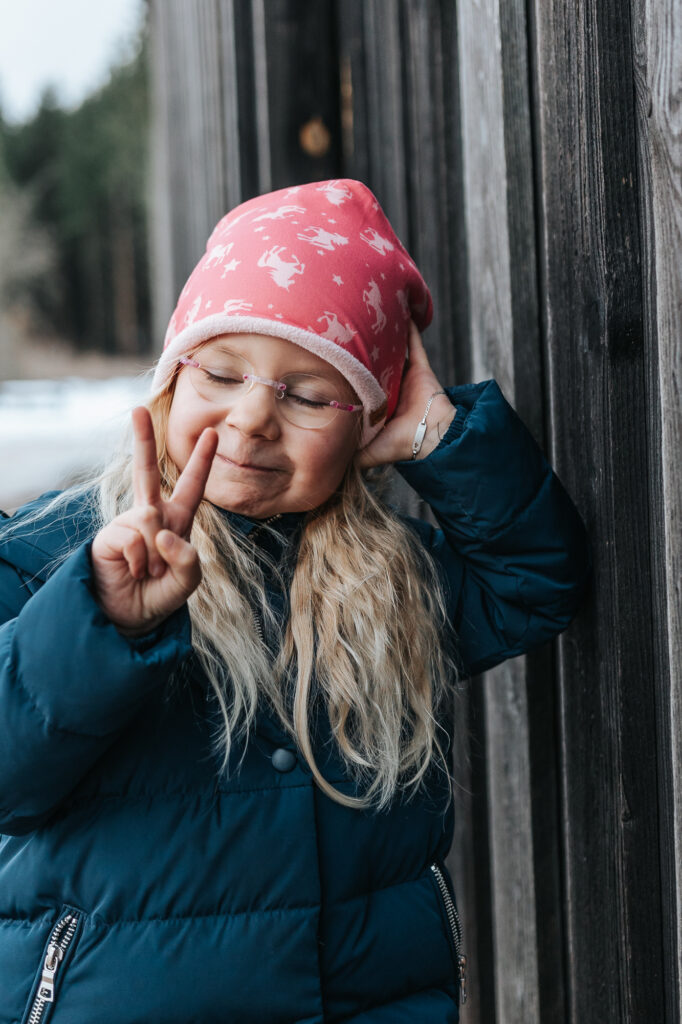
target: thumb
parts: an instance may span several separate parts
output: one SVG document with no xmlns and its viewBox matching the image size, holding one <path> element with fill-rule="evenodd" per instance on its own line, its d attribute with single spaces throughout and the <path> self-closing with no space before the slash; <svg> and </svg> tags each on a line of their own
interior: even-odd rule
<svg viewBox="0 0 682 1024">
<path fill-rule="evenodd" d="M 408 339 L 408 365 L 418 365 L 430 367 L 428 356 L 420 333 L 414 321 L 410 320 Z"/>
<path fill-rule="evenodd" d="M 173 577 L 180 589 L 188 596 L 196 589 L 201 581 L 202 574 L 198 554 L 191 544 L 168 529 L 160 530 L 155 539 L 157 548 L 168 566 Z"/>
</svg>

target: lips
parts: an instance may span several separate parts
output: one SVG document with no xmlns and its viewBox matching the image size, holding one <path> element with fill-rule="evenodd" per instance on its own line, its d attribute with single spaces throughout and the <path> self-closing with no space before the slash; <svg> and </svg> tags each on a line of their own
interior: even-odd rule
<svg viewBox="0 0 682 1024">
<path fill-rule="evenodd" d="M 265 472 L 275 471 L 275 467 L 271 467 L 245 462 L 241 462 L 236 459 L 230 458 L 220 453 L 217 453 L 218 457 L 229 464 L 241 469 L 248 469 L 257 470 Z"/>
</svg>

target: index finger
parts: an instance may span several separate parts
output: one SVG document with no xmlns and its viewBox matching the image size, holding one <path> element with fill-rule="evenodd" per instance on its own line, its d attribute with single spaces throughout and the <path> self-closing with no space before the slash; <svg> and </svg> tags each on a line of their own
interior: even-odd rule
<svg viewBox="0 0 682 1024">
<path fill-rule="evenodd" d="M 206 428 L 200 436 L 189 459 L 176 482 L 170 501 L 174 515 L 174 531 L 182 536 L 189 533 L 194 516 L 203 498 L 206 485 L 218 444 L 218 434 L 213 428 Z"/>
<path fill-rule="evenodd" d="M 143 406 L 133 408 L 132 417 L 134 435 L 133 452 L 133 476 L 134 498 L 135 505 L 157 505 L 161 502 L 160 487 L 160 478 L 155 437 L 151 416 L 148 409 Z"/>
</svg>

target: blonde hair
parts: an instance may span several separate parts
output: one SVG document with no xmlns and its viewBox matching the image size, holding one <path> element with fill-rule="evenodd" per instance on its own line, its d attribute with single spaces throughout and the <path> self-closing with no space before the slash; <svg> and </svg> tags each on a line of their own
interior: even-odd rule
<svg viewBox="0 0 682 1024">
<path fill-rule="evenodd" d="M 447 734 L 439 720 L 459 676 L 454 640 L 437 566 L 412 529 L 375 492 L 387 474 L 359 469 L 352 459 L 335 494 L 305 517 L 296 559 L 277 563 L 231 526 L 224 511 L 203 500 L 194 519 L 191 540 L 201 559 L 202 582 L 188 600 L 194 652 L 205 674 L 221 720 L 213 738 L 213 752 L 228 775 L 238 741 L 243 741 L 242 763 L 260 699 L 266 701 L 307 762 L 320 789 L 336 802 L 351 807 L 385 809 L 401 789 L 409 800 L 420 789 L 430 768 L 441 768 L 447 780 L 449 805 L 453 783 L 438 732 Z M 326 780 L 316 764 L 310 730 L 315 701 L 323 700 L 338 752 L 361 797 L 343 794 Z M 93 515 L 96 530 L 133 504 L 131 456 L 126 451 L 99 476 Z M 166 429 L 175 386 L 175 375 L 166 388 L 147 403 L 154 423 L 163 497 L 170 497 L 179 473 L 165 446 Z M 266 574 L 270 574 L 290 602 L 285 623 L 280 623 L 267 598 Z M 263 634 L 276 638 L 274 655 Z"/>
</svg>

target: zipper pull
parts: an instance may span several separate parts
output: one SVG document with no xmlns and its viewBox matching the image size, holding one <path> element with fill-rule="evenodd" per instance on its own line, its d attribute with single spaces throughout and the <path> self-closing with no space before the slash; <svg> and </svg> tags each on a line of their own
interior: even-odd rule
<svg viewBox="0 0 682 1024">
<path fill-rule="evenodd" d="M 54 1002 L 54 977 L 64 954 L 63 948 L 55 943 L 51 943 L 48 948 L 43 967 L 41 981 L 38 995 L 46 1002 Z"/>
<path fill-rule="evenodd" d="M 467 1000 L 467 957 L 463 954 L 458 955 L 458 974 L 460 985 L 461 1003 L 464 1004 Z"/>
</svg>

